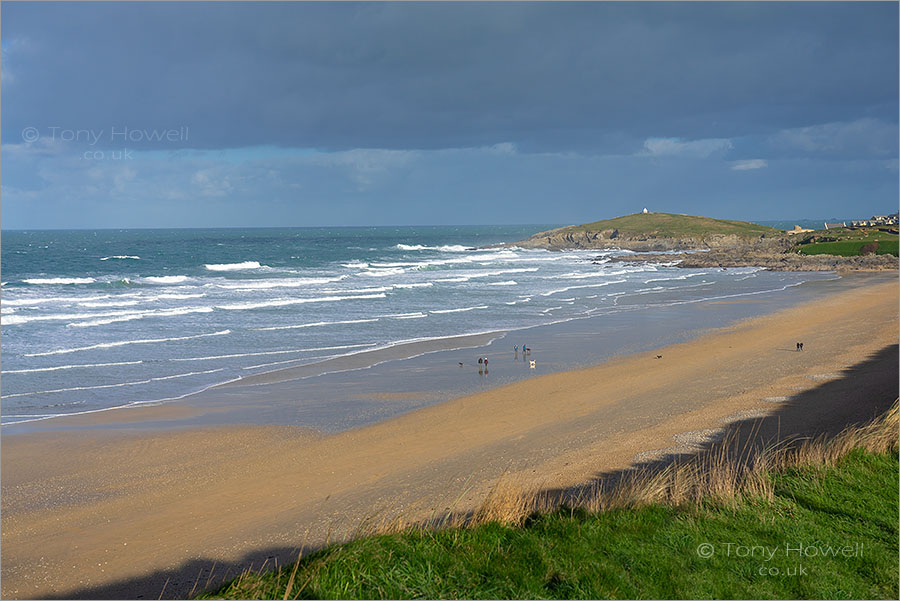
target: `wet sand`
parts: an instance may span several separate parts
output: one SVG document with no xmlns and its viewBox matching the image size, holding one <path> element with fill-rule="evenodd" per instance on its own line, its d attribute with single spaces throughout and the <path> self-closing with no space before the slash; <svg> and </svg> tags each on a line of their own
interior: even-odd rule
<svg viewBox="0 0 900 601">
<path fill-rule="evenodd" d="M 633 463 L 635 459 L 690 446 L 726 422 L 760 414 L 786 412 L 782 433 L 811 435 L 872 417 L 897 397 L 898 286 L 896 281 L 847 290 L 767 316 L 751 319 L 687 342 L 615 359 L 598 366 L 542 376 L 413 411 L 390 420 L 327 436 L 298 428 L 265 426 L 180 429 L 161 433 L 109 429 L 14 435 L 2 439 L 2 597 L 159 597 L 180 597 L 254 560 L 257 566 L 266 557 L 286 563 L 299 545 L 313 546 L 350 536 L 362 521 L 400 515 L 410 520 L 423 519 L 450 506 L 461 511 L 476 505 L 500 476 L 532 480 L 548 487 L 568 487 Z M 800 395 L 815 392 L 816 410 L 787 411 Z M 804 352 L 794 350 L 797 340 L 806 343 Z"/>
</svg>

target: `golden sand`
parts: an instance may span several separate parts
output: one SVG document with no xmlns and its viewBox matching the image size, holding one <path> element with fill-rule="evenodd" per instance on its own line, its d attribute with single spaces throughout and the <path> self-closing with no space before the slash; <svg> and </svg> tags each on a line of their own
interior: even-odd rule
<svg viewBox="0 0 900 601">
<path fill-rule="evenodd" d="M 348 537 L 364 522 L 400 515 L 409 520 L 424 519 L 451 506 L 461 510 L 475 507 L 502 475 L 556 487 L 569 486 L 632 463 L 641 454 L 647 457 L 694 444 L 730 420 L 784 410 L 783 434 L 813 434 L 873 416 L 897 395 L 898 287 L 896 282 L 854 289 L 718 331 L 689 342 L 616 359 L 595 367 L 543 376 L 407 413 L 385 422 L 325 437 L 290 427 L 236 427 L 140 434 L 123 430 L 50 433 L 4 437 L 2 444 L 2 597 L 70 596 L 155 597 L 184 597 L 198 581 L 202 588 L 215 561 L 217 578 L 265 556 L 284 564 L 300 544 L 315 545 Z M 796 395 L 811 389 L 818 391 L 816 411 L 787 411 Z M 794 350 L 797 340 L 806 343 L 804 352 Z M 152 419 L 152 406 L 141 417 Z"/>
</svg>

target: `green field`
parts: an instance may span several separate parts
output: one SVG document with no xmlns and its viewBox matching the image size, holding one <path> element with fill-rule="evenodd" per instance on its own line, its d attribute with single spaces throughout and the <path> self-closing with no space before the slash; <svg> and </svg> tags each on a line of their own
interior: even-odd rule
<svg viewBox="0 0 900 601">
<path fill-rule="evenodd" d="M 867 241 L 853 240 L 833 242 L 813 243 L 798 247 L 800 253 L 808 255 L 819 255 L 824 254 L 836 256 L 859 256 L 864 246 L 871 244 L 876 245 L 874 254 L 890 254 L 898 257 L 898 241 L 895 235 L 894 240 Z"/>
<path fill-rule="evenodd" d="M 772 498 L 742 497 L 732 502 L 648 506 L 593 514 L 583 510 L 561 510 L 529 518 L 521 528 L 490 523 L 474 527 L 438 531 L 420 530 L 366 538 L 320 551 L 272 574 L 248 574 L 207 598 L 374 598 L 825 598 L 898 599 L 898 459 L 895 446 L 885 454 L 856 449 L 829 467 L 808 465 L 771 475 Z"/>
<path fill-rule="evenodd" d="M 631 235 L 643 235 L 670 238 L 693 237 L 699 238 L 712 235 L 733 235 L 746 239 L 757 239 L 763 236 L 782 236 L 783 232 L 775 228 L 747 222 L 716 219 L 706 217 L 661 213 L 637 213 L 620 217 L 565 228 L 561 231 L 582 232 L 596 232 L 613 229 L 618 230 L 620 234 Z"/>
<path fill-rule="evenodd" d="M 867 254 L 885 254 L 898 255 L 898 234 L 883 230 L 892 230 L 888 227 L 881 229 L 873 227 L 863 228 L 837 228 L 826 230 L 819 230 L 796 236 L 794 249 L 799 252 L 808 255 L 859 256 L 864 249 Z"/>
</svg>

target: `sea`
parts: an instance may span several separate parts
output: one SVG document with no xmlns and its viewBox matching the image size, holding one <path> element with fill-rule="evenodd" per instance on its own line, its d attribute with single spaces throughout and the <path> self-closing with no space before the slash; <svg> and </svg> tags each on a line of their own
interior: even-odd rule
<svg viewBox="0 0 900 601">
<path fill-rule="evenodd" d="M 495 245 L 524 238 L 553 225 L 477 226 L 35 231 L 5 231 L 2 235 L 2 292 L 2 425 L 22 424 L 123 406 L 183 400 L 222 383 L 264 382 L 267 374 L 286 373 L 301 380 L 368 368 L 421 355 L 474 347 L 504 338 L 502 348 L 511 355 L 527 344 L 533 329 L 588 319 L 601 331 L 606 323 L 625 329 L 660 314 L 658 309 L 718 300 L 750 299 L 780 293 L 811 280 L 834 279 L 834 273 L 773 273 L 755 268 L 682 270 L 674 260 L 648 264 L 613 262 L 612 257 L 633 254 L 624 250 L 552 251 Z M 603 356 L 629 348 L 624 334 L 607 340 Z M 469 374 L 469 356 L 469 352 L 458 363 Z M 519 370 L 516 379 L 535 374 Z M 393 348 L 413 351 L 391 354 Z"/>
</svg>

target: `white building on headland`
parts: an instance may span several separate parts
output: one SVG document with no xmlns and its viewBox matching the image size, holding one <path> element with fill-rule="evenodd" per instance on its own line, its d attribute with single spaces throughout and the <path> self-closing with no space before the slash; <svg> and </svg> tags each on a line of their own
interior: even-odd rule
<svg viewBox="0 0 900 601">
<path fill-rule="evenodd" d="M 898 225 L 898 213 L 885 216 L 872 216 L 872 218 L 868 220 L 851 221 L 851 227 L 869 227 Z"/>
<path fill-rule="evenodd" d="M 645 207 L 642 212 L 644 214 L 648 214 L 649 212 L 647 208 Z"/>
</svg>

